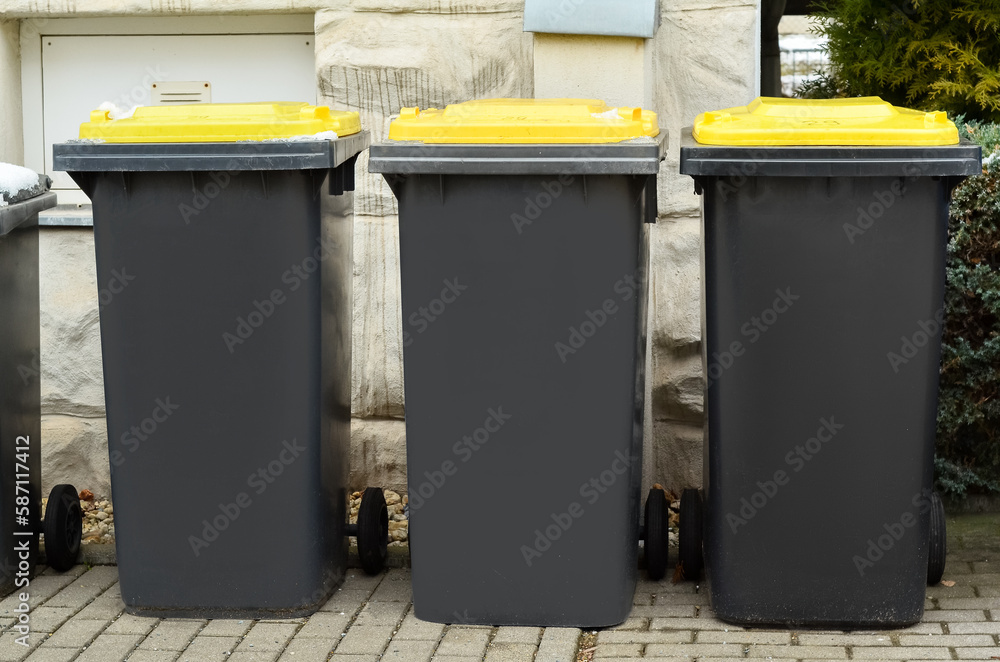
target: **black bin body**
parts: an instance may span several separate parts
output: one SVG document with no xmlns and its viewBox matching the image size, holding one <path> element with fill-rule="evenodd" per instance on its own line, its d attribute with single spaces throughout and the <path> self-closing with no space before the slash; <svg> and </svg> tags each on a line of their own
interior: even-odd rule
<svg viewBox="0 0 1000 662">
<path fill-rule="evenodd" d="M 695 144 L 688 134 L 682 148 L 681 173 L 692 175 L 703 198 L 703 288 L 707 425 L 705 477 L 705 551 L 713 609 L 722 620 L 745 625 L 777 624 L 852 628 L 905 626 L 921 620 L 928 566 L 929 519 L 945 275 L 948 205 L 951 190 L 964 176 L 979 172 L 979 148 L 965 144 L 942 147 L 718 147 Z"/>
<path fill-rule="evenodd" d="M 398 199 L 404 348 L 410 540 L 414 605 L 417 618 L 438 622 L 536 626 L 601 626 L 621 623 L 630 612 L 636 579 L 641 470 L 646 308 L 647 220 L 655 220 L 655 181 L 662 145 L 649 143 L 590 146 L 513 145 L 467 146 L 378 145 L 371 149 L 370 170 L 384 173 Z"/>
<path fill-rule="evenodd" d="M 330 142 L 145 145 L 56 145 L 56 169 L 67 169 L 93 201 L 112 486 L 116 507 L 116 539 L 122 597 L 128 612 L 154 616 L 259 618 L 302 615 L 315 611 L 342 581 L 347 557 L 346 531 L 351 357 L 352 195 L 356 155 L 367 145 L 367 133 Z"/>
<path fill-rule="evenodd" d="M 56 194 L 45 193 L 36 197 L 0 207 L 0 547 L 0 595 L 23 589 L 34 572 L 41 521 L 39 299 L 39 270 L 38 213 L 56 205 Z"/>
</svg>

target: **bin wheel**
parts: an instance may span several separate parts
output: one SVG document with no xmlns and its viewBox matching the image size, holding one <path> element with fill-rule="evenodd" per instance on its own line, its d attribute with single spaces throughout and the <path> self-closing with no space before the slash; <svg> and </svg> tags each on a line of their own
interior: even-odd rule
<svg viewBox="0 0 1000 662">
<path fill-rule="evenodd" d="M 651 580 L 658 581 L 665 576 L 668 563 L 668 552 L 669 544 L 668 533 L 669 517 L 668 510 L 669 506 L 664 491 L 655 487 L 649 490 L 645 506 L 644 517 L 644 553 L 648 575 Z"/>
<path fill-rule="evenodd" d="M 384 495 L 382 489 L 374 487 L 369 487 L 364 490 L 359 508 L 357 524 L 357 539 L 358 551 L 362 567 L 367 574 L 372 575 L 380 573 L 385 567 L 387 559 L 388 525 L 388 513 Z"/>
<path fill-rule="evenodd" d="M 684 580 L 696 581 L 700 578 L 703 566 L 703 552 L 702 548 L 703 532 L 703 521 L 701 493 L 698 489 L 689 488 L 684 490 L 681 497 L 679 520 L 679 577 Z"/>
<path fill-rule="evenodd" d="M 946 525 L 946 517 L 943 502 L 938 493 L 933 492 L 931 496 L 931 502 L 929 536 L 928 574 L 927 579 L 928 585 L 937 585 L 941 580 L 945 571 L 947 548 Z"/>
<path fill-rule="evenodd" d="M 47 565 L 60 572 L 64 572 L 74 566 L 80 551 L 82 532 L 82 513 L 77 490 L 72 485 L 62 484 L 54 486 L 49 495 L 43 525 Z"/>
</svg>

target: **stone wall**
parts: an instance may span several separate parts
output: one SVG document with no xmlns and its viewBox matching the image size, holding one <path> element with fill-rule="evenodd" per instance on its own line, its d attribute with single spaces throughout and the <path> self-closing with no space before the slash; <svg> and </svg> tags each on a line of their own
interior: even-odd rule
<svg viewBox="0 0 1000 662">
<path fill-rule="evenodd" d="M 532 35 L 523 33 L 521 0 L 349 0 L 331 8 L 298 2 L 185 0 L 93 0 L 84 4 L 71 0 L 0 0 L 0 29 L 6 37 L 17 36 L 17 18 L 37 17 L 315 12 L 317 82 L 321 103 L 358 111 L 376 142 L 386 135 L 389 118 L 403 106 L 437 107 L 471 98 L 534 96 Z M 646 483 L 657 481 L 674 488 L 700 484 L 702 414 L 700 344 L 700 237 L 699 204 L 689 179 L 677 175 L 678 133 L 699 111 L 744 103 L 754 96 L 757 9 L 754 0 L 718 0 L 712 3 L 678 0 L 662 3 L 662 25 L 652 45 L 653 101 L 663 127 L 670 132 L 670 155 L 661 172 L 660 219 L 653 232 L 651 307 L 652 378 L 649 383 Z M 85 230 L 56 229 L 43 231 L 43 450 L 46 486 L 66 479 L 102 495 L 109 491 L 92 234 Z M 364 157 L 358 162 L 359 188 L 356 196 L 352 484 L 405 487 L 405 431 L 403 423 L 402 342 L 395 201 L 380 177 L 369 175 Z M 0 42 L 0 159 L 19 161 L 20 106 L 16 38 Z"/>
</svg>

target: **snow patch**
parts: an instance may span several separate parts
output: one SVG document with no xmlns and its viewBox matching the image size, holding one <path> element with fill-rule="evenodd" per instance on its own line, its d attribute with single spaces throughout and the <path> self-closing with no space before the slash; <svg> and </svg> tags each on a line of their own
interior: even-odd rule
<svg viewBox="0 0 1000 662">
<path fill-rule="evenodd" d="M 622 119 L 618 112 L 618 108 L 614 108 L 607 111 L 600 113 L 591 113 L 592 117 L 596 119 L 614 119 L 618 120 Z"/>
<path fill-rule="evenodd" d="M 134 106 L 126 110 L 121 108 L 112 102 L 105 102 L 100 105 L 98 109 L 104 111 L 109 111 L 109 117 L 111 120 L 126 119 L 132 117 L 139 106 Z"/>
<path fill-rule="evenodd" d="M 0 200 L 3 204 L 1 206 L 6 206 L 7 203 L 3 200 L 3 196 L 10 197 L 14 197 L 22 191 L 36 187 L 39 183 L 39 178 L 38 174 L 31 170 L 23 167 L 5 163 L 0 163 Z"/>
<path fill-rule="evenodd" d="M 323 140 L 334 140 L 338 139 L 337 133 L 331 130 L 309 135 L 300 135 L 284 138 L 266 139 L 260 142 L 299 142 Z M 254 143 L 258 141 L 250 141 Z"/>
</svg>

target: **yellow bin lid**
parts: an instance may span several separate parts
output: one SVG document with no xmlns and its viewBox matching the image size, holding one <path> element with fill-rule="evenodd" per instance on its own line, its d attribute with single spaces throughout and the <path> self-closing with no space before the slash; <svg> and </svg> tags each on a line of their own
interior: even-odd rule
<svg viewBox="0 0 1000 662">
<path fill-rule="evenodd" d="M 957 144 L 959 140 L 957 129 L 944 112 L 924 112 L 894 106 L 878 97 L 816 100 L 759 97 L 748 105 L 699 114 L 693 128 L 693 136 L 699 143 L 715 145 L 750 145 L 773 146 L 777 145 L 876 146 L 924 146 Z"/>
<path fill-rule="evenodd" d="M 426 143 L 611 143 L 643 137 L 656 137 L 659 133 L 656 113 L 638 108 L 609 108 L 603 101 L 583 99 L 487 99 L 448 105 L 444 110 L 434 109 L 402 108 L 399 117 L 391 122 L 388 139 L 399 141 L 418 141 Z"/>
<path fill-rule="evenodd" d="M 326 106 L 315 106 L 301 102 L 264 102 L 236 104 L 193 104 L 178 106 L 146 106 L 137 108 L 131 118 L 112 120 L 106 110 L 92 110 L 90 121 L 81 125 L 80 139 L 99 139 L 112 143 L 185 143 L 258 141 L 306 136 L 331 131 L 340 137 L 357 133 L 361 130 L 359 115 L 355 112 L 332 111 Z"/>
</svg>

